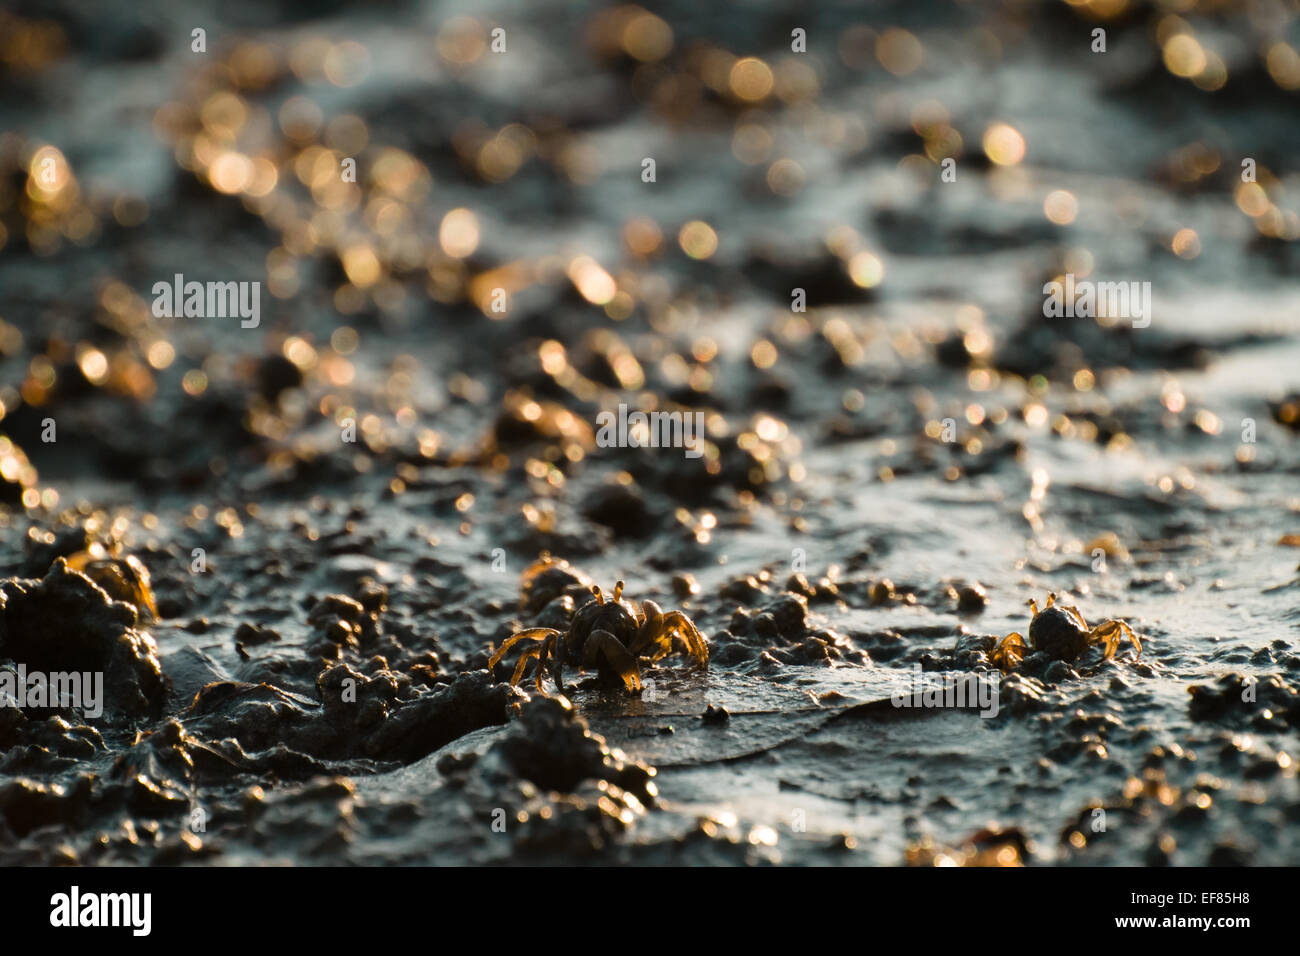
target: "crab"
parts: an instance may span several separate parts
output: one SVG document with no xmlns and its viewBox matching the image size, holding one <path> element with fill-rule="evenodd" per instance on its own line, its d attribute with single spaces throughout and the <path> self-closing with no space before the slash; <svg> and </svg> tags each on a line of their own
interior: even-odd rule
<svg viewBox="0 0 1300 956">
<path fill-rule="evenodd" d="M 535 682 L 538 691 L 544 694 L 543 679 L 548 671 L 559 691 L 563 693 L 563 669 L 567 659 L 575 659 L 582 669 L 596 667 L 603 676 L 617 675 L 628 692 L 639 694 L 642 689 L 640 661 L 646 658 L 655 662 L 679 647 L 691 656 L 699 667 L 707 668 L 709 653 L 705 639 L 691 619 L 681 610 L 664 611 L 653 601 L 643 601 L 639 609 L 622 599 L 624 581 L 618 581 L 611 600 L 607 601 L 598 586 L 591 586 L 593 596 L 575 611 L 566 631 L 545 627 L 530 628 L 511 635 L 490 659 L 488 667 L 490 673 L 513 646 L 522 641 L 539 642 L 524 651 L 514 669 L 510 684 L 518 685 L 529 659 L 538 659 Z"/>
<path fill-rule="evenodd" d="M 1018 666 L 1029 651 L 1043 651 L 1053 659 L 1074 661 L 1093 645 L 1104 645 L 1104 660 L 1112 658 L 1125 638 L 1131 640 L 1140 658 L 1142 648 L 1141 639 L 1125 621 L 1110 619 L 1090 628 L 1076 607 L 1056 603 L 1057 594 L 1049 593 L 1045 606 L 1040 612 L 1035 599 L 1027 601 L 1033 613 L 1029 629 L 1029 643 L 1018 631 L 1005 636 L 990 653 L 990 661 L 1005 673 Z"/>
</svg>

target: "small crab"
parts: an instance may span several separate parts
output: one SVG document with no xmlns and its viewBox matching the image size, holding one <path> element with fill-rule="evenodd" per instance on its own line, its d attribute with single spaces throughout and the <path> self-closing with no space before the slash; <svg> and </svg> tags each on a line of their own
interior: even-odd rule
<svg viewBox="0 0 1300 956">
<path fill-rule="evenodd" d="M 1013 632 L 1002 639 L 989 655 L 992 663 L 1005 672 L 1018 667 L 1029 650 L 1045 652 L 1052 659 L 1074 661 L 1090 646 L 1104 643 L 1104 659 L 1112 659 L 1125 636 L 1131 640 L 1140 656 L 1142 649 L 1141 639 L 1125 621 L 1108 620 L 1090 629 L 1080 612 L 1073 606 L 1056 604 L 1056 593 L 1049 593 L 1045 607 L 1040 611 L 1034 598 L 1027 602 L 1033 613 L 1030 624 L 1028 645 L 1020 632 Z"/>
<path fill-rule="evenodd" d="M 654 601 L 643 601 L 639 610 L 621 599 L 625 582 L 618 581 L 611 601 L 607 601 L 598 586 L 592 586 L 593 596 L 574 612 L 567 631 L 543 627 L 530 628 L 512 635 L 490 659 L 488 667 L 490 673 L 510 648 L 520 641 L 531 640 L 541 642 L 524 651 L 515 668 L 509 684 L 519 683 L 529 658 L 537 658 L 536 687 L 541 692 L 543 678 L 548 670 L 558 689 L 563 692 L 563 668 L 567 659 L 575 659 L 582 669 L 596 667 L 604 675 L 616 674 L 630 693 L 641 693 L 640 661 L 643 657 L 655 662 L 680 646 L 700 667 L 707 668 L 709 653 L 705 640 L 692 620 L 681 610 L 664 612 Z"/>
</svg>

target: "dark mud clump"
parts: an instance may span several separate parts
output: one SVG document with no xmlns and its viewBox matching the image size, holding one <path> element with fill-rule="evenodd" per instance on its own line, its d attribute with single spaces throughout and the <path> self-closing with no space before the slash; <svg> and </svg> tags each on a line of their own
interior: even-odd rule
<svg viewBox="0 0 1300 956">
<path fill-rule="evenodd" d="M 653 768 L 607 746 L 602 736 L 593 733 L 568 700 L 542 698 L 522 706 L 518 720 L 479 758 L 466 761 L 448 757 L 438 767 L 463 792 L 487 804 L 505 799 L 507 805 L 494 811 L 499 832 L 510 833 L 516 850 L 535 857 L 564 851 L 582 858 L 602 853 L 654 805 L 657 792 Z"/>
<path fill-rule="evenodd" d="M 320 673 L 315 696 L 299 695 L 268 683 L 222 682 L 209 684 L 198 692 L 187 714 L 187 724 L 209 739 L 226 741 L 235 762 L 250 768 L 272 759 L 283 766 L 286 759 L 321 773 L 329 762 L 409 763 L 478 728 L 506 722 L 508 706 L 517 695 L 506 685 L 492 683 L 485 671 L 460 674 L 453 682 L 423 692 L 413 689 L 410 679 L 380 666 L 368 676 L 340 663 Z M 272 758 L 257 753 L 274 750 Z"/>
<path fill-rule="evenodd" d="M 160 712 L 164 690 L 163 675 L 154 638 L 139 628 L 139 616 L 134 604 L 114 600 L 82 573 L 71 570 L 60 557 L 41 580 L 11 579 L 0 582 L 0 655 L 43 672 L 103 672 L 107 710 L 126 717 L 156 716 Z"/>
</svg>

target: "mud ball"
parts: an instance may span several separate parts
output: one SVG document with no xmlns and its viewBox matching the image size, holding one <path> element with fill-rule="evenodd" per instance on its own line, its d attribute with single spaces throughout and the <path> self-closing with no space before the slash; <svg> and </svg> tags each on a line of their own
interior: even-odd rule
<svg viewBox="0 0 1300 956">
<path fill-rule="evenodd" d="M 561 631 L 567 631 L 575 609 L 575 603 L 571 595 L 565 594 L 555 599 L 545 606 L 537 616 L 533 626 L 550 628 Z"/>
<path fill-rule="evenodd" d="M 1300 431 L 1300 393 L 1295 393 L 1277 401 L 1270 401 L 1269 406 L 1272 417 L 1278 423 L 1293 430 Z"/>
<path fill-rule="evenodd" d="M 549 561 L 543 560 L 530 567 L 524 574 L 522 589 L 522 602 L 524 612 L 536 614 L 558 597 L 565 594 L 572 596 L 579 595 L 583 601 L 590 596 L 591 579 L 577 571 L 564 561 Z"/>
<path fill-rule="evenodd" d="M 301 370 L 289 359 L 279 355 L 264 357 L 259 363 L 257 373 L 257 384 L 259 392 L 267 401 L 275 401 L 282 392 L 302 387 L 303 379 Z"/>
<path fill-rule="evenodd" d="M 987 607 L 987 593 L 979 583 L 962 587 L 958 593 L 958 606 L 960 611 L 964 613 L 980 613 Z"/>
<path fill-rule="evenodd" d="M 1062 660 L 1054 660 L 1047 668 L 1043 675 L 1043 679 L 1048 683 L 1054 684 L 1073 679 L 1077 679 L 1079 675 L 1076 671 Z"/>
<path fill-rule="evenodd" d="M 807 630 L 807 603 L 805 599 L 795 594 L 788 593 L 778 598 L 764 609 L 764 615 L 772 618 L 779 633 L 788 638 L 795 638 L 804 635 Z"/>
<path fill-rule="evenodd" d="M 973 356 L 966 344 L 965 335 L 954 333 L 948 336 L 935 347 L 935 355 L 938 362 L 947 368 L 962 369 L 969 367 L 972 363 Z"/>
<path fill-rule="evenodd" d="M 643 537 L 653 529 L 654 521 L 644 496 L 638 488 L 620 483 L 605 484 L 592 492 L 582 508 L 583 514 L 591 521 L 611 529 L 618 537 Z"/>
<path fill-rule="evenodd" d="M 730 715 L 728 711 L 722 706 L 715 706 L 710 704 L 701 716 L 702 721 L 707 725 L 717 725 L 724 724 L 729 721 Z"/>
<path fill-rule="evenodd" d="M 870 587 L 869 596 L 872 604 L 878 605 L 886 603 L 896 598 L 895 586 L 891 580 L 886 578 L 876 582 Z"/>
<path fill-rule="evenodd" d="M 700 592 L 700 586 L 694 576 L 688 572 L 673 574 L 671 583 L 674 595 L 680 600 L 686 600 Z"/>
</svg>

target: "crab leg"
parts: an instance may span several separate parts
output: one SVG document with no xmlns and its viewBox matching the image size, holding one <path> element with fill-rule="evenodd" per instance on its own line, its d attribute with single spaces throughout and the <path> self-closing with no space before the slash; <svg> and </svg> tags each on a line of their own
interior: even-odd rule
<svg viewBox="0 0 1300 956">
<path fill-rule="evenodd" d="M 651 657 L 651 661 L 657 661 L 671 653 L 674 649 L 678 649 L 688 656 L 694 656 L 695 652 L 689 640 L 679 632 L 674 631 L 666 636 L 658 643 L 656 653 Z"/>
<path fill-rule="evenodd" d="M 1005 672 L 1009 671 L 1022 661 L 1027 648 L 1024 637 L 1018 632 L 1012 632 L 1004 637 L 996 646 L 990 654 L 991 662 Z"/>
<path fill-rule="evenodd" d="M 1089 632 L 1089 643 L 1100 643 L 1104 645 L 1104 651 L 1103 658 L 1108 660 L 1113 657 L 1118 648 L 1120 633 L 1114 621 L 1106 621 Z"/>
<path fill-rule="evenodd" d="M 553 628 L 531 628 L 516 633 L 504 641 L 501 647 L 489 660 L 488 669 L 491 673 L 505 654 L 517 643 L 524 640 L 543 640 L 561 633 Z"/>
<path fill-rule="evenodd" d="M 1135 646 L 1137 650 L 1137 656 L 1140 657 L 1142 652 L 1142 643 L 1139 637 L 1126 622 L 1121 621 L 1117 621 L 1117 623 L 1127 635 Z"/>
<path fill-rule="evenodd" d="M 624 683 L 629 692 L 637 693 L 641 691 L 642 685 L 636 660 L 615 636 L 604 630 L 595 630 L 588 636 L 583 648 L 582 663 L 584 667 L 592 667 L 598 664 L 599 655 L 603 654 L 607 662 L 612 666 Z"/>
<path fill-rule="evenodd" d="M 687 645 L 689 651 L 699 666 L 707 668 L 709 657 L 708 647 L 703 637 L 691 619 L 681 611 L 672 611 L 664 616 L 664 632 L 682 637 Z"/>
<path fill-rule="evenodd" d="M 541 645 L 528 648 L 522 653 L 517 663 L 510 681 L 511 686 L 517 685 L 522 677 L 527 663 L 531 658 L 540 658 L 545 645 Z M 542 671 L 541 663 L 539 659 L 538 676 L 539 688 L 540 690 L 540 678 Z"/>
<path fill-rule="evenodd" d="M 547 637 L 541 646 L 535 678 L 535 685 L 538 692 L 544 694 L 543 680 L 550 658 L 551 653 L 557 639 L 555 635 Z"/>
<path fill-rule="evenodd" d="M 1126 622 L 1115 620 L 1110 620 L 1099 625 L 1090 632 L 1090 643 L 1105 643 L 1104 659 L 1111 659 L 1117 651 L 1122 640 L 1127 637 L 1132 641 L 1137 650 L 1137 657 L 1141 655 L 1142 647 L 1140 639 Z"/>
<path fill-rule="evenodd" d="M 658 644 L 662 646 L 661 638 L 664 632 L 664 615 L 658 604 L 653 601 L 645 600 L 641 604 L 642 621 L 635 637 L 627 649 L 635 656 L 639 656 L 650 644 Z"/>
</svg>

